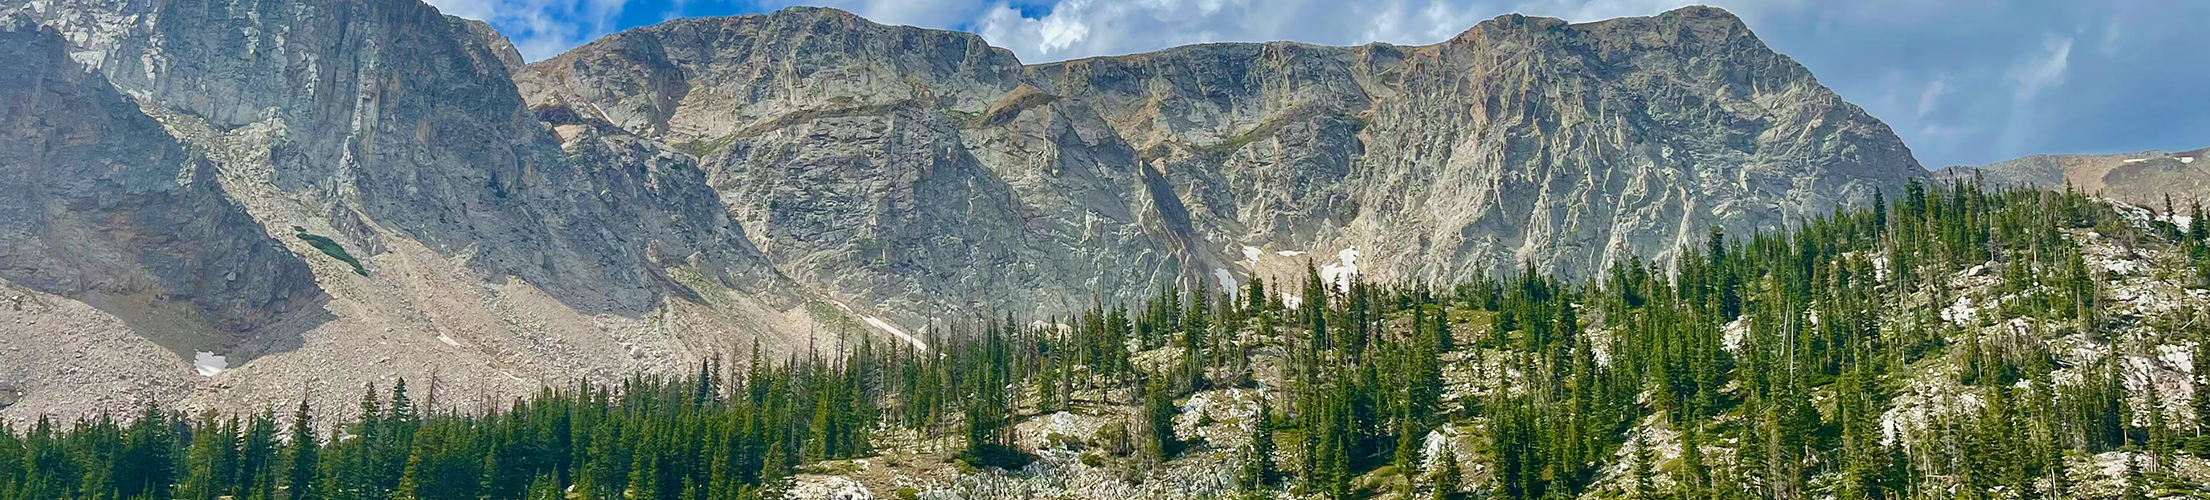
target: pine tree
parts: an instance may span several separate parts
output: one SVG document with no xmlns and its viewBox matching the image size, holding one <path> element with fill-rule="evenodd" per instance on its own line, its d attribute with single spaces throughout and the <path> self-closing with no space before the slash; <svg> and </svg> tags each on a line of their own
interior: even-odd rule
<svg viewBox="0 0 2210 500">
<path fill-rule="evenodd" d="M 1270 402 L 1262 398 L 1257 403 L 1259 409 L 1253 418 L 1250 444 L 1243 472 L 1248 481 L 1246 491 L 1272 484 L 1278 480 L 1279 474 L 1274 461 L 1276 446 L 1274 431 L 1277 425 Z"/>
<path fill-rule="evenodd" d="M 307 402 L 303 399 L 294 415 L 289 448 L 286 453 L 289 463 L 286 486 L 289 500 L 317 500 L 321 498 L 316 490 L 318 483 L 317 473 L 320 467 L 318 454 L 319 444 L 312 427 L 310 408 Z"/>
<path fill-rule="evenodd" d="M 1163 462 L 1178 452 L 1179 444 L 1173 426 L 1173 419 L 1176 409 L 1171 398 L 1170 390 L 1163 379 L 1155 378 L 1145 387 L 1143 412 L 1145 425 L 1147 458 L 1154 461 Z"/>
<path fill-rule="evenodd" d="M 1463 483 L 1461 467 L 1453 445 L 1446 444 L 1440 448 L 1434 460 L 1433 470 L 1430 474 L 1431 491 L 1430 500 L 1458 500 L 1463 497 L 1462 493 Z"/>
<path fill-rule="evenodd" d="M 251 498 L 274 499 L 277 482 L 278 450 L 276 439 L 276 418 L 272 410 L 265 411 L 249 419 L 240 447 L 240 456 L 237 474 L 237 488 L 232 494 L 239 498 Z"/>
<path fill-rule="evenodd" d="M 558 482 L 552 474 L 539 474 L 532 482 L 529 489 L 527 500 L 565 500 L 564 496 L 561 491 Z"/>
<path fill-rule="evenodd" d="M 1189 304 L 1182 322 L 1183 340 L 1183 368 L 1186 378 L 1187 387 L 1191 390 L 1198 390 L 1205 386 L 1205 369 L 1209 366 L 1206 349 L 1208 345 L 1207 332 L 1211 326 L 1210 309 L 1202 293 L 1193 290 L 1189 298 Z"/>
<path fill-rule="evenodd" d="M 1434 336 L 1434 342 L 1438 352 L 1449 352 L 1456 349 L 1456 340 L 1452 332 L 1449 319 L 1450 311 L 1449 304 L 1445 302 L 1438 305 L 1433 321 L 1432 332 Z"/>
<path fill-rule="evenodd" d="M 1700 431 L 1696 425 L 1690 424 L 1681 435 L 1681 464 L 1678 475 L 1674 482 L 1683 493 L 1681 497 L 1690 500 L 1700 499 L 1705 496 L 1703 492 L 1709 481 L 1709 473 L 1703 460 Z"/>
<path fill-rule="evenodd" d="M 1657 496 L 1657 491 L 1654 485 L 1654 478 L 1651 471 L 1652 459 L 1642 437 L 1638 436 L 1629 441 L 1630 479 L 1632 486 L 1632 497 L 1637 500 L 1654 500 Z"/>
<path fill-rule="evenodd" d="M 202 431 L 194 434 L 186 459 L 185 477 L 175 496 L 178 500 L 210 500 L 229 491 L 229 478 L 218 470 L 221 456 L 230 453 L 235 442 L 235 436 L 225 434 L 221 428 L 218 414 L 211 411 L 203 414 L 199 424 Z"/>
</svg>

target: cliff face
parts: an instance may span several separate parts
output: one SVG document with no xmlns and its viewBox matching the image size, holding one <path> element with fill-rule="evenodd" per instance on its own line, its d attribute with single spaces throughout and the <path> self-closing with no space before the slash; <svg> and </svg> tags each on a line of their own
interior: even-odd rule
<svg viewBox="0 0 2210 500">
<path fill-rule="evenodd" d="M 582 310 L 637 313 L 655 306 L 654 272 L 640 263 L 705 253 L 720 261 L 744 261 L 757 256 L 739 237 L 732 238 L 712 200 L 683 196 L 641 196 L 656 189 L 681 189 L 682 173 L 643 172 L 617 164 L 570 162 L 567 152 L 524 106 L 507 75 L 511 46 L 494 51 L 484 30 L 417 2 L 390 0 L 266 2 L 169 2 L 79 0 L 30 4 L 23 9 L 78 40 L 75 57 L 134 96 L 222 131 L 258 124 L 282 129 L 263 161 L 242 170 L 313 204 L 316 217 L 366 221 L 447 254 L 465 252 L 490 275 L 517 275 Z M 375 248 L 376 230 L 346 227 L 349 242 Z M 716 275 L 745 274 L 716 266 Z"/>
<path fill-rule="evenodd" d="M 1665 262 L 1716 224 L 1736 234 L 1769 230 L 1900 185 L 1924 171 L 1887 127 L 1823 87 L 1803 67 L 1763 46 L 1737 18 L 1713 8 L 1688 8 L 1657 16 L 1580 24 L 1517 16 L 1497 17 L 1439 45 L 1326 47 L 1288 43 L 1199 45 L 1154 53 L 1025 66 L 971 35 L 877 25 L 831 9 L 790 9 L 767 15 L 683 20 L 625 32 L 530 66 L 515 76 L 534 107 L 605 123 L 698 154 L 723 202 L 785 274 L 823 289 L 913 312 L 993 308 L 1042 313 L 1135 295 L 1174 281 L 1217 284 L 1288 275 L 1307 259 L 1381 279 L 1448 280 L 1521 267 L 1582 277 L 1629 257 Z"/>
<path fill-rule="evenodd" d="M 137 398 L 246 406 L 303 387 L 334 408 L 370 381 L 429 376 L 487 394 L 523 393 L 546 383 L 690 369 L 693 361 L 757 341 L 774 355 L 853 334 L 893 338 L 937 321 L 1004 313 L 1053 314 L 1145 295 L 1172 283 L 1227 289 L 1252 277 L 1295 278 L 1310 263 L 1332 277 L 1439 282 L 1522 266 L 1581 277 L 1628 257 L 1663 262 L 1716 224 L 1736 233 L 1774 229 L 1922 173 L 1895 136 L 1719 10 L 1697 8 L 1585 25 L 1507 15 L 1435 46 L 1322 47 L 1288 43 L 1199 45 L 1146 54 L 1027 66 L 971 34 L 879 25 L 836 10 L 796 8 L 766 15 L 679 20 L 619 34 L 528 66 L 494 30 L 409 0 L 0 0 L 31 73 L 6 74 L 0 187 L 30 195 L 0 202 L 0 302 L 41 305 L 1 309 L 0 344 L 75 343 L 81 352 L 141 353 L 154 343 L 185 356 L 153 364 L 46 349 L 0 375 L 26 395 L 2 417 L 114 407 Z M 156 382 L 71 399 L 68 388 L 116 377 Z M 196 338 L 168 332 L 179 316 L 205 324 Z"/>
<path fill-rule="evenodd" d="M 109 311 L 166 348 L 183 352 L 235 344 L 297 343 L 295 331 L 290 339 L 257 337 L 276 318 L 316 307 L 327 300 L 307 266 L 267 233 L 218 186 L 213 162 L 178 145 L 152 120 L 99 76 L 85 73 L 65 56 L 66 46 L 59 34 L 18 20 L 0 20 L 0 57 L 14 68 L 0 75 L 0 193 L 0 252 L 0 280 L 79 300 Z"/>
<path fill-rule="evenodd" d="M 88 372 L 146 380 L 189 380 L 200 351 L 218 359 L 196 367 L 229 390 L 197 393 L 193 404 L 252 404 L 256 397 L 305 387 L 334 407 L 368 381 L 436 375 L 487 394 L 516 393 L 584 377 L 610 379 L 637 372 L 690 369 L 690 361 L 758 342 L 774 353 L 797 349 L 820 321 L 844 319 L 811 312 L 807 294 L 773 269 L 722 207 L 694 157 L 611 128 L 554 127 L 527 108 L 507 73 L 521 63 L 505 40 L 479 23 L 452 18 L 413 0 L 190 2 L 0 0 L 0 17 L 49 34 L 25 53 L 33 72 L 7 75 L 10 107 L 0 123 L 2 186 L 35 194 L 0 203 L 10 227 L 0 237 L 5 299 L 51 306 L 7 311 L 21 320 L 0 328 L 0 343 L 135 345 L 150 339 L 180 356 L 112 367 L 47 350 L 0 375 L 26 393 L 12 416 L 77 412 L 143 398 L 176 399 L 174 386 L 122 388 L 88 400 L 67 390 Z M 206 329 L 178 342 L 176 310 L 205 318 Z M 125 294 L 136 302 L 112 307 L 106 297 Z"/>
</svg>

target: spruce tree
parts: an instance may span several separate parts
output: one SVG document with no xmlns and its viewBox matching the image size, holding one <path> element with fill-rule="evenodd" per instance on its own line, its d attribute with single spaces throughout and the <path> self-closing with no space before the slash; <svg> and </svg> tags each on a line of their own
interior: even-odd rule
<svg viewBox="0 0 2210 500">
<path fill-rule="evenodd" d="M 204 413 L 200 421 L 201 431 L 194 434 L 187 454 L 184 479 L 175 495 L 177 500 L 209 500 L 229 493 L 231 478 L 219 470 L 221 456 L 232 453 L 236 440 L 235 436 L 224 432 L 220 426 L 219 415 L 212 411 Z"/>
<path fill-rule="evenodd" d="M 1453 445 L 1446 444 L 1440 447 L 1434 461 L 1433 470 L 1430 474 L 1431 494 L 1429 498 L 1433 500 L 1458 500 L 1462 498 L 1463 479 L 1460 464 Z"/>
<path fill-rule="evenodd" d="M 1147 443 L 1146 451 L 1153 454 L 1147 458 L 1158 462 L 1163 462 L 1178 452 L 1179 446 L 1173 426 L 1173 419 L 1176 411 L 1168 385 L 1162 378 L 1156 378 L 1144 388 L 1144 402 L 1143 411 Z"/>
<path fill-rule="evenodd" d="M 295 412 L 291 430 L 290 443 L 286 455 L 289 459 L 286 487 L 288 492 L 287 500 L 318 500 L 322 498 L 316 490 L 318 479 L 317 474 L 320 468 L 319 459 L 319 444 L 313 429 L 309 404 L 303 399 Z"/>
</svg>

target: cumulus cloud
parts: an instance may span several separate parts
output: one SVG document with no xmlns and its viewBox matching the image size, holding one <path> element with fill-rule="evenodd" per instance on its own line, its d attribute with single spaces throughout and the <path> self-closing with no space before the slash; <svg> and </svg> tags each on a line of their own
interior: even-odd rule
<svg viewBox="0 0 2210 500">
<path fill-rule="evenodd" d="M 1011 3 L 993 3 L 966 26 L 992 43 L 1012 50 L 1026 62 L 1045 62 L 1095 56 L 1139 53 L 1195 43 L 1291 41 L 1329 45 L 1354 45 L 1376 42 L 1403 44 L 1426 44 L 1441 41 L 1468 29 L 1481 20 L 1512 11 L 1510 4 L 1497 2 L 1429 0 L 1377 0 L 1358 2 L 1315 0 L 1061 0 L 1045 13 L 1027 14 Z"/>
<path fill-rule="evenodd" d="M 1357 2 L 1318 0 L 1058 0 L 1044 13 L 1027 14 L 1018 6 L 1001 0 L 978 9 L 970 22 L 916 25 L 969 30 L 1033 63 L 1097 56 L 1148 52 L 1192 43 L 1294 41 L 1327 45 L 1356 45 L 1374 42 L 1413 45 L 1436 43 L 1463 32 L 1485 19 L 1511 13 L 1561 18 L 1577 22 L 1646 15 L 1698 4 L 1720 6 L 1748 19 L 1766 12 L 1805 8 L 1804 0 L 1372 0 Z M 949 4 L 936 12 L 958 12 L 972 5 L 960 0 L 943 0 Z"/>
<path fill-rule="evenodd" d="M 618 14 L 628 5 L 628 0 L 425 0 L 443 13 L 488 22 L 511 40 L 527 60 L 540 60 L 615 31 Z"/>
</svg>

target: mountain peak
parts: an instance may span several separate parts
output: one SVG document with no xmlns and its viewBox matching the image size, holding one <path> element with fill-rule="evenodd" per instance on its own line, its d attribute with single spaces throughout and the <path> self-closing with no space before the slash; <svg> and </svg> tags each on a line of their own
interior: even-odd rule
<svg viewBox="0 0 2210 500">
<path fill-rule="evenodd" d="M 1424 47 L 1225 43 L 1031 66 L 970 33 L 882 25 L 838 9 L 794 8 L 758 15 L 679 20 L 633 29 L 516 70 L 501 37 L 408 0 L 381 0 L 319 11 L 312 0 L 156 2 L 52 0 L 51 18 L 109 78 L 175 129 L 149 137 L 186 143 L 223 163 L 217 180 L 258 225 L 319 270 L 310 286 L 328 287 L 336 319 L 304 345 L 338 370 L 390 373 L 373 362 L 329 353 L 384 351 L 405 359 L 465 358 L 473 379 L 498 381 L 674 369 L 717 346 L 762 338 L 771 350 L 804 344 L 807 332 L 850 328 L 892 339 L 948 319 L 1006 313 L 1039 318 L 1140 299 L 1161 288 L 1230 292 L 1255 279 L 1296 283 L 1309 262 L 1335 277 L 1441 284 L 1523 268 L 1579 280 L 1619 262 L 1669 263 L 1714 225 L 1734 234 L 1772 233 L 1924 174 L 1893 133 L 1711 9 L 1583 24 L 1524 16 L 1492 18 L 1453 43 Z M 408 349 L 347 345 L 366 325 L 392 325 L 391 339 L 431 339 Z M 236 33 L 283 33 L 284 44 L 228 44 Z"/>
<path fill-rule="evenodd" d="M 1331 47 L 1289 43 L 1218 43 L 1170 48 L 1150 53 L 1028 65 L 968 34 L 876 25 L 841 11 L 805 8 L 724 20 L 712 31 L 681 20 L 623 39 L 624 52 L 583 49 L 518 77 L 533 102 L 566 106 L 652 140 L 689 145 L 724 188 L 723 198 L 787 273 L 851 296 L 939 311 L 955 307 L 929 297 L 966 297 L 959 304 L 1049 314 L 1086 303 L 1100 285 L 1063 276 L 1103 276 L 1142 291 L 1177 282 L 1221 283 L 1268 275 L 1268 263 L 1244 264 L 1243 246 L 1327 255 L 1356 249 L 1357 267 L 1375 276 L 1434 281 L 1537 263 L 1539 269 L 1577 277 L 1628 257 L 1665 262 L 1669 251 L 1713 224 L 1737 232 L 1772 231 L 1924 173 L 1890 129 L 1813 81 L 1802 67 L 1756 42 L 1733 15 L 1710 7 L 1584 24 L 1517 15 L 1499 16 L 1467 32 L 1485 50 L 1402 50 L 1389 46 Z M 1598 185 L 1638 176 L 1709 179 L 1729 188 L 1624 199 Z M 1048 263 L 1053 273 L 1003 271 L 992 259 Z M 1019 234 L 1021 241 L 963 239 L 959 234 Z"/>
<path fill-rule="evenodd" d="M 1624 32 L 1648 35 L 1671 29 L 1665 27 L 1674 26 L 1688 28 L 1699 40 L 1714 41 L 1737 35 L 1747 35 L 1750 31 L 1747 24 L 1731 12 L 1715 7 L 1696 5 L 1674 9 L 1651 16 L 1623 17 L 1576 23 L 1557 18 L 1530 16 L 1514 13 L 1501 15 L 1481 22 L 1456 36 L 1450 41 L 1461 41 L 1484 37 L 1484 33 L 1518 33 L 1532 35 L 1554 32 L 1568 27 L 1591 33 Z"/>
</svg>

